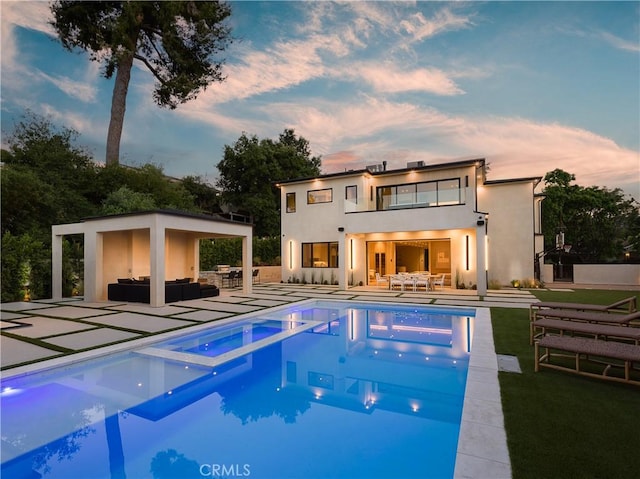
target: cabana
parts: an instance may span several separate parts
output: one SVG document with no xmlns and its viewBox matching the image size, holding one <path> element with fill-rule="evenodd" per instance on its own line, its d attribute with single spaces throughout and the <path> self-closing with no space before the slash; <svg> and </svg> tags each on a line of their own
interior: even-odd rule
<svg viewBox="0 0 640 479">
<path fill-rule="evenodd" d="M 208 216 L 168 210 L 151 211 L 90 218 L 77 223 L 52 226 L 52 299 L 62 299 L 62 242 L 64 235 L 84 235 L 84 297 L 87 302 L 106 301 L 108 285 L 122 278 L 150 277 L 150 306 L 160 307 L 165 305 L 165 281 L 187 278 L 197 281 L 199 274 L 199 239 L 209 239 L 242 237 L 242 265 L 250 273 L 252 265 L 252 225 L 215 216 Z M 252 293 L 252 274 L 244 274 L 243 279 L 243 293 Z"/>
</svg>

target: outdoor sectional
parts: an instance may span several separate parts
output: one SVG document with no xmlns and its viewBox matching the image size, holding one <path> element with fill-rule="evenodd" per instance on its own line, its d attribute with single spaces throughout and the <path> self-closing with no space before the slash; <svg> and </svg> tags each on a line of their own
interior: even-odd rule
<svg viewBox="0 0 640 479">
<path fill-rule="evenodd" d="M 165 281 L 165 303 L 175 302 L 206 297 L 213 297 L 219 295 L 219 289 L 213 285 L 202 285 L 196 282 L 191 282 L 189 278 L 184 278 L 171 281 Z M 117 283 L 108 284 L 108 300 L 113 301 L 122 301 L 131 302 L 150 303 L 150 283 L 148 279 L 138 280 L 126 278 L 127 279 L 118 279 Z"/>
</svg>

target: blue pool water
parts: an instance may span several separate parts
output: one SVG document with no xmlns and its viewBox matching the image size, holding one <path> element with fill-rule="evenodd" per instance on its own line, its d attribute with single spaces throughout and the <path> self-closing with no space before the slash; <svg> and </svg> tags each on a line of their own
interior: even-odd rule
<svg viewBox="0 0 640 479">
<path fill-rule="evenodd" d="M 2 444 L 2 478 L 200 478 L 204 477 L 299 478 L 449 478 L 453 476 L 473 327 L 473 311 L 318 301 L 255 317 L 69 367 L 3 381 L 0 396 Z"/>
</svg>

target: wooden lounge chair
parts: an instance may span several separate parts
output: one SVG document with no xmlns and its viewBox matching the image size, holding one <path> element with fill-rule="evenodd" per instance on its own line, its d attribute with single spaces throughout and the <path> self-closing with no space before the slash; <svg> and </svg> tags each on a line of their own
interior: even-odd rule
<svg viewBox="0 0 640 479">
<path fill-rule="evenodd" d="M 540 336 L 544 336 L 549 330 L 557 331 L 561 335 L 569 334 L 592 335 L 595 339 L 602 338 L 614 338 L 633 341 L 636 345 L 640 345 L 640 328 L 636 327 L 621 327 L 621 325 L 602 324 L 577 321 L 570 321 L 546 318 L 543 318 L 531 323 L 530 344 Z"/>
<path fill-rule="evenodd" d="M 614 341 L 606 341 L 597 339 L 547 335 L 536 341 L 534 355 L 535 365 L 534 369 L 536 373 L 543 367 L 565 371 L 585 376 L 640 386 L 640 376 L 632 375 L 633 370 L 640 375 L 640 370 L 633 367 L 633 363 L 640 363 L 640 346 Z M 581 369 L 581 360 L 605 365 L 603 372 L 599 374 Z M 551 363 L 551 359 L 558 356 L 571 357 L 575 360 L 574 369 L 565 364 Z M 609 375 L 610 370 L 614 367 L 622 367 L 624 371 L 624 377 Z M 552 353 L 551 350 L 561 351 L 565 353 Z M 543 349 L 545 354 L 540 354 Z"/>
<path fill-rule="evenodd" d="M 530 319 L 532 319 L 536 311 L 542 309 L 563 309 L 579 311 L 603 312 L 622 312 L 631 313 L 637 311 L 637 300 L 636 296 L 632 296 L 607 305 L 595 304 L 586 303 L 588 304 L 564 302 L 544 302 L 532 303 L 530 306 Z"/>
<path fill-rule="evenodd" d="M 535 336 L 536 326 L 540 324 L 539 321 L 543 319 L 554 320 L 560 320 L 570 322 L 579 322 L 605 324 L 623 326 L 629 326 L 640 320 L 640 311 L 628 314 L 615 314 L 599 312 L 580 311 L 557 309 L 542 309 L 535 311 L 530 320 L 530 344 L 532 344 Z"/>
<path fill-rule="evenodd" d="M 533 317 L 533 321 L 543 318 L 549 318 L 573 321 L 578 321 L 609 324 L 628 325 L 633 321 L 640 320 L 640 311 L 627 314 L 619 314 L 603 313 L 580 311 L 550 309 L 536 311 Z"/>
</svg>

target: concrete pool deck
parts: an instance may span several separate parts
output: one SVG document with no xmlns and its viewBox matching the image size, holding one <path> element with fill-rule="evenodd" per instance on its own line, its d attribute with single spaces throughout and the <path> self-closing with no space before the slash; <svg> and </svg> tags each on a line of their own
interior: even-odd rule
<svg viewBox="0 0 640 479">
<path fill-rule="evenodd" d="M 340 291 L 334 286 L 272 283 L 254 285 L 253 293 L 246 295 L 240 290 L 225 290 L 217 297 L 180 302 L 157 308 L 143 304 L 110 302 L 88 303 L 79 298 L 71 298 L 61 301 L 44 300 L 1 304 L 2 334 L 0 348 L 3 379 L 43 368 L 51 367 L 152 342 L 168 335 L 180 334 L 219 320 L 311 299 L 350 300 L 365 302 L 409 303 L 442 306 L 459 306 L 477 308 L 473 342 L 454 478 L 512 477 L 502 411 L 498 378 L 498 363 L 493 342 L 489 307 L 526 308 L 537 300 L 529 291 L 513 290 L 492 291 L 482 300 L 471 290 L 444 290 L 426 293 L 405 292 L 363 287 Z"/>
</svg>

